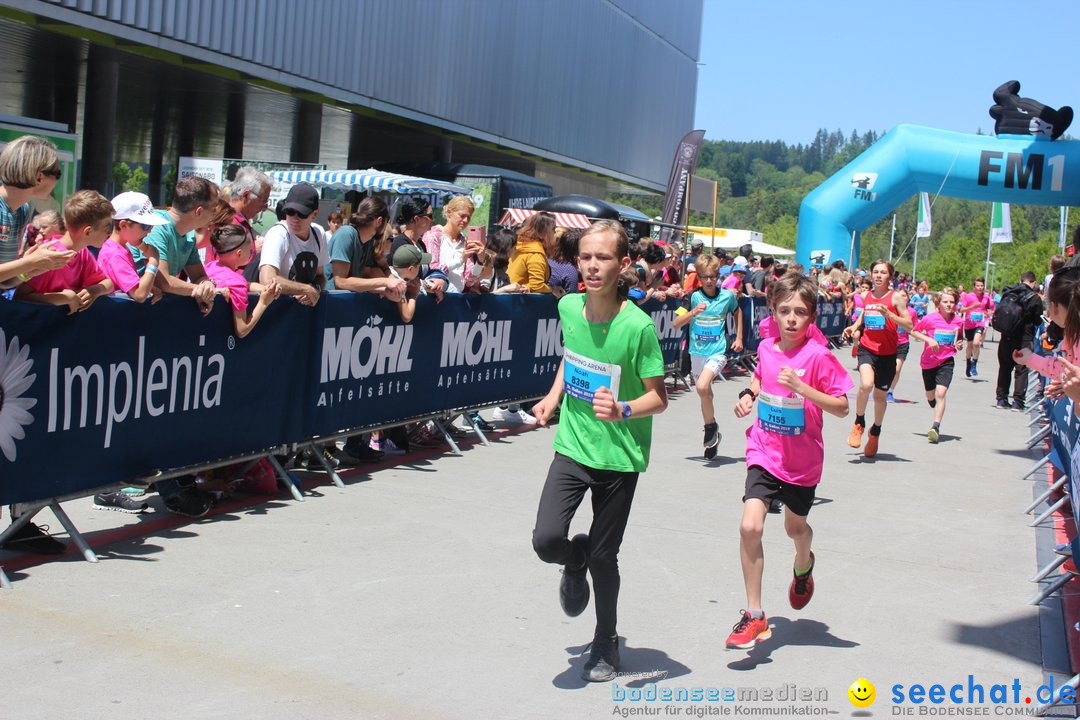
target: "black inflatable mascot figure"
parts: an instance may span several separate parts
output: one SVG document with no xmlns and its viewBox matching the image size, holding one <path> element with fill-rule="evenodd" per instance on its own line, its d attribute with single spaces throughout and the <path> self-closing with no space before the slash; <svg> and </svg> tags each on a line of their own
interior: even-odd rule
<svg viewBox="0 0 1080 720">
<path fill-rule="evenodd" d="M 996 105 L 991 107 L 989 113 L 995 120 L 995 134 L 1030 135 L 1048 137 L 1055 140 L 1061 136 L 1069 126 L 1073 118 L 1073 111 L 1068 105 L 1056 110 L 1032 99 L 1019 97 L 1020 85 L 1019 81 L 1008 81 L 997 88 L 992 95 Z"/>
</svg>

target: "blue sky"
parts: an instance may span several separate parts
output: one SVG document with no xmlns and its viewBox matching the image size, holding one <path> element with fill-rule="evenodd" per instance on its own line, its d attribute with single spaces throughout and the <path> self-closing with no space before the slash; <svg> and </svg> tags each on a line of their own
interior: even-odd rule
<svg viewBox="0 0 1080 720">
<path fill-rule="evenodd" d="M 1080 2 L 1030 3 L 995 0 L 865 0 L 856 3 L 833 0 L 705 0 L 695 123 L 712 140 L 784 140 L 790 144 L 811 143 L 818 128 L 883 132 L 902 122 L 962 132 L 993 133 L 993 121 L 988 114 L 994 88 L 1008 80 L 1020 80 L 1021 94 L 1053 107 L 1071 105 L 1078 115 L 1067 132 L 1080 138 Z"/>
</svg>

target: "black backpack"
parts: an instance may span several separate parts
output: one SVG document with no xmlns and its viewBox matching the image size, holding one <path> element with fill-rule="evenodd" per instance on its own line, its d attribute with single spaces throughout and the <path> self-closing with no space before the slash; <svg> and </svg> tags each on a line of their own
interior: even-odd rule
<svg viewBox="0 0 1080 720">
<path fill-rule="evenodd" d="M 1030 294 L 1034 295 L 1034 291 L 1022 284 L 1006 287 L 1000 300 L 995 309 L 991 323 L 992 327 L 1004 336 L 1013 336 L 1022 334 L 1028 322 L 1028 316 L 1032 309 Z"/>
</svg>

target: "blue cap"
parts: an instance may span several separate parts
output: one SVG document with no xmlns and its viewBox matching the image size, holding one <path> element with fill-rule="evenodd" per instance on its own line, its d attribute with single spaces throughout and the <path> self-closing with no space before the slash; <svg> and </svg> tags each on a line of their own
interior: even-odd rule
<svg viewBox="0 0 1080 720">
<path fill-rule="evenodd" d="M 728 276 L 732 273 L 733 269 L 731 265 L 720 266 L 718 273 L 719 277 L 724 277 Z"/>
</svg>

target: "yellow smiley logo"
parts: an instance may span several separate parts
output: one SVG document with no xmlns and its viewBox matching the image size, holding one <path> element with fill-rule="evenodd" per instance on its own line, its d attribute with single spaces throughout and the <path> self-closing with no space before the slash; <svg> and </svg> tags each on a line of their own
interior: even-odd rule
<svg viewBox="0 0 1080 720">
<path fill-rule="evenodd" d="M 876 697 L 876 690 L 873 684 L 864 678 L 860 678 L 849 687 L 848 692 L 848 697 L 853 706 L 860 708 L 866 708 L 873 704 Z"/>
</svg>

